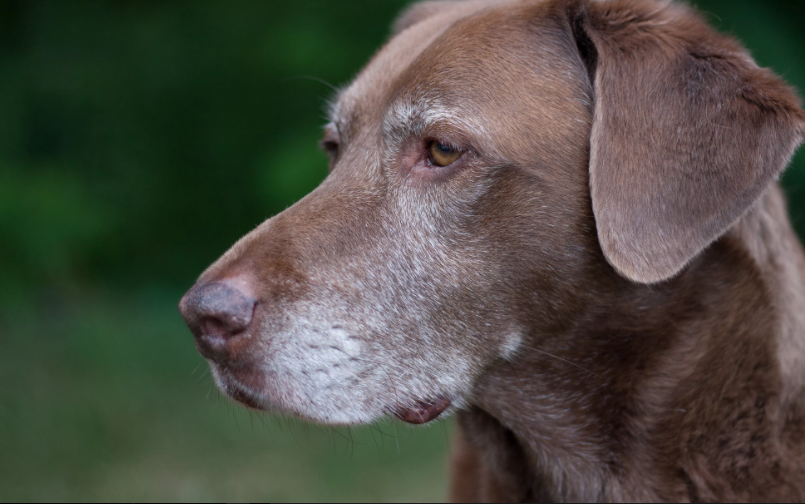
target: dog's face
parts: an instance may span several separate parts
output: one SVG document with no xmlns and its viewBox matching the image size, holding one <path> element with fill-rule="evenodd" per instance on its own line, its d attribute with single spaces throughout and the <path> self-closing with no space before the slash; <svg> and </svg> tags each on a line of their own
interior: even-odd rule
<svg viewBox="0 0 805 504">
<path fill-rule="evenodd" d="M 618 272 L 632 280 L 646 283 L 670 277 L 691 258 L 669 259 L 676 271 L 644 272 L 641 254 L 610 253 L 622 235 L 601 227 L 611 202 L 590 192 L 590 156 L 606 157 L 611 139 L 597 137 L 592 70 L 602 71 L 603 50 L 592 68 L 587 45 L 596 37 L 575 38 L 566 2 L 469 2 L 426 3 L 401 18 L 396 35 L 335 102 L 322 144 L 332 155 L 331 174 L 312 194 L 247 235 L 205 273 L 182 303 L 182 310 L 223 391 L 250 407 L 287 413 L 327 424 L 367 423 L 390 413 L 415 424 L 430 421 L 448 408 L 466 405 L 478 376 L 504 360 L 516 358 L 521 346 L 560 331 L 580 308 L 580 293 Z M 750 183 L 765 186 L 779 168 Z"/>
<path fill-rule="evenodd" d="M 585 246 L 577 238 L 588 203 L 586 163 L 591 114 L 585 74 L 571 52 L 550 37 L 539 43 L 515 12 L 502 11 L 478 16 L 467 22 L 456 21 L 455 14 L 436 17 L 403 30 L 335 101 L 323 141 L 333 157 L 331 174 L 317 190 L 243 239 L 203 276 L 203 282 L 237 281 L 258 302 L 252 323 L 237 345 L 227 349 L 225 362 L 212 355 L 213 372 L 221 387 L 254 407 L 277 409 L 326 423 L 367 423 L 383 415 L 461 402 L 479 374 L 494 360 L 513 356 L 524 337 L 523 305 L 546 305 L 554 287 L 550 279 L 583 263 Z M 532 289 L 531 299 L 522 299 L 522 291 Z M 546 279 L 537 292 L 534 278 Z"/>
</svg>

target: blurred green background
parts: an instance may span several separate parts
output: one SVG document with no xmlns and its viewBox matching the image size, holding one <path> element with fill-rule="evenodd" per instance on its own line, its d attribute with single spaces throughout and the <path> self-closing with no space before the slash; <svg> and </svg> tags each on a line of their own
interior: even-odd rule
<svg viewBox="0 0 805 504">
<path fill-rule="evenodd" d="M 157 1 L 0 0 L 0 497 L 0 501 L 130 501 L 345 501 L 443 500 L 450 422 L 416 430 L 391 422 L 361 429 L 331 429 L 245 412 L 217 394 L 175 306 L 197 275 L 243 234 L 310 191 L 326 174 L 326 159 L 316 148 L 330 86 L 346 84 L 388 36 L 388 26 L 407 1 Z M 805 87 L 805 1 L 698 0 L 715 26 L 742 39 L 763 66 L 771 66 L 799 89 Z M 805 156 L 801 152 L 784 179 L 797 229 L 805 231 Z"/>
</svg>

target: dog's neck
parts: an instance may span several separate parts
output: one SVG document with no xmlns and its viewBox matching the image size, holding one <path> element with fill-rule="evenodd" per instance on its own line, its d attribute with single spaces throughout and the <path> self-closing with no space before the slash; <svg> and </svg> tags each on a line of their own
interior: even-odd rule
<svg viewBox="0 0 805 504">
<path fill-rule="evenodd" d="M 763 495 L 784 500 L 802 498 L 789 482 L 804 470 L 802 457 L 784 456 L 781 450 L 795 450 L 805 436 L 786 427 L 803 414 L 800 395 L 783 390 L 783 376 L 802 369 L 798 363 L 781 362 L 780 346 L 802 343 L 803 331 L 773 297 L 762 268 L 776 264 L 768 249 L 749 250 L 741 238 L 739 225 L 737 231 L 717 242 L 680 277 L 662 286 L 624 288 L 622 292 L 591 295 L 585 313 L 562 335 L 533 334 L 516 357 L 495 367 L 478 383 L 475 408 L 460 415 L 460 425 L 470 444 L 486 455 L 486 477 L 499 480 L 492 488 L 505 488 L 508 495 L 484 496 L 509 500 L 670 500 L 749 499 Z"/>
</svg>

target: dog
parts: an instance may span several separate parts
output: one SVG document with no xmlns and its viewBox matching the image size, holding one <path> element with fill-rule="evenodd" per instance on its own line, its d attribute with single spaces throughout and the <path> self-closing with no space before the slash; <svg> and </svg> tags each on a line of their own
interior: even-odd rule
<svg viewBox="0 0 805 504">
<path fill-rule="evenodd" d="M 331 157 L 330 174 L 314 192 L 248 234 L 203 274 L 179 306 L 221 390 L 243 405 L 332 425 L 366 424 L 388 415 L 418 425 L 455 413 L 459 426 L 453 445 L 451 499 L 460 501 L 805 501 L 805 255 L 790 224 L 777 179 L 805 135 L 805 117 L 795 93 L 770 71 L 760 68 L 737 42 L 714 31 L 690 7 L 665 0 L 446 0 L 415 4 L 396 21 L 392 39 L 333 103 L 322 144 Z"/>
</svg>

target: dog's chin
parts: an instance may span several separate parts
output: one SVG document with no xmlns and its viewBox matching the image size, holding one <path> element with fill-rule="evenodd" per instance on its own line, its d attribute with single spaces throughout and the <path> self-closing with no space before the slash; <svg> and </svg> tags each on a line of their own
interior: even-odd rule
<svg viewBox="0 0 805 504">
<path fill-rule="evenodd" d="M 346 426 L 365 425 L 389 416 L 413 425 L 423 425 L 448 416 L 455 408 L 457 402 L 445 395 L 425 400 L 418 400 L 404 406 L 397 405 L 379 408 L 375 411 L 368 411 L 358 408 L 354 403 L 335 408 L 323 408 L 319 411 L 308 411 L 296 404 L 280 404 L 281 398 L 297 396 L 294 394 L 271 394 L 265 388 L 266 379 L 262 372 L 247 368 L 230 368 L 211 362 L 211 370 L 218 388 L 233 400 L 251 410 L 292 416 L 318 424 L 334 426 Z M 273 395 L 279 396 L 276 400 Z"/>
</svg>

